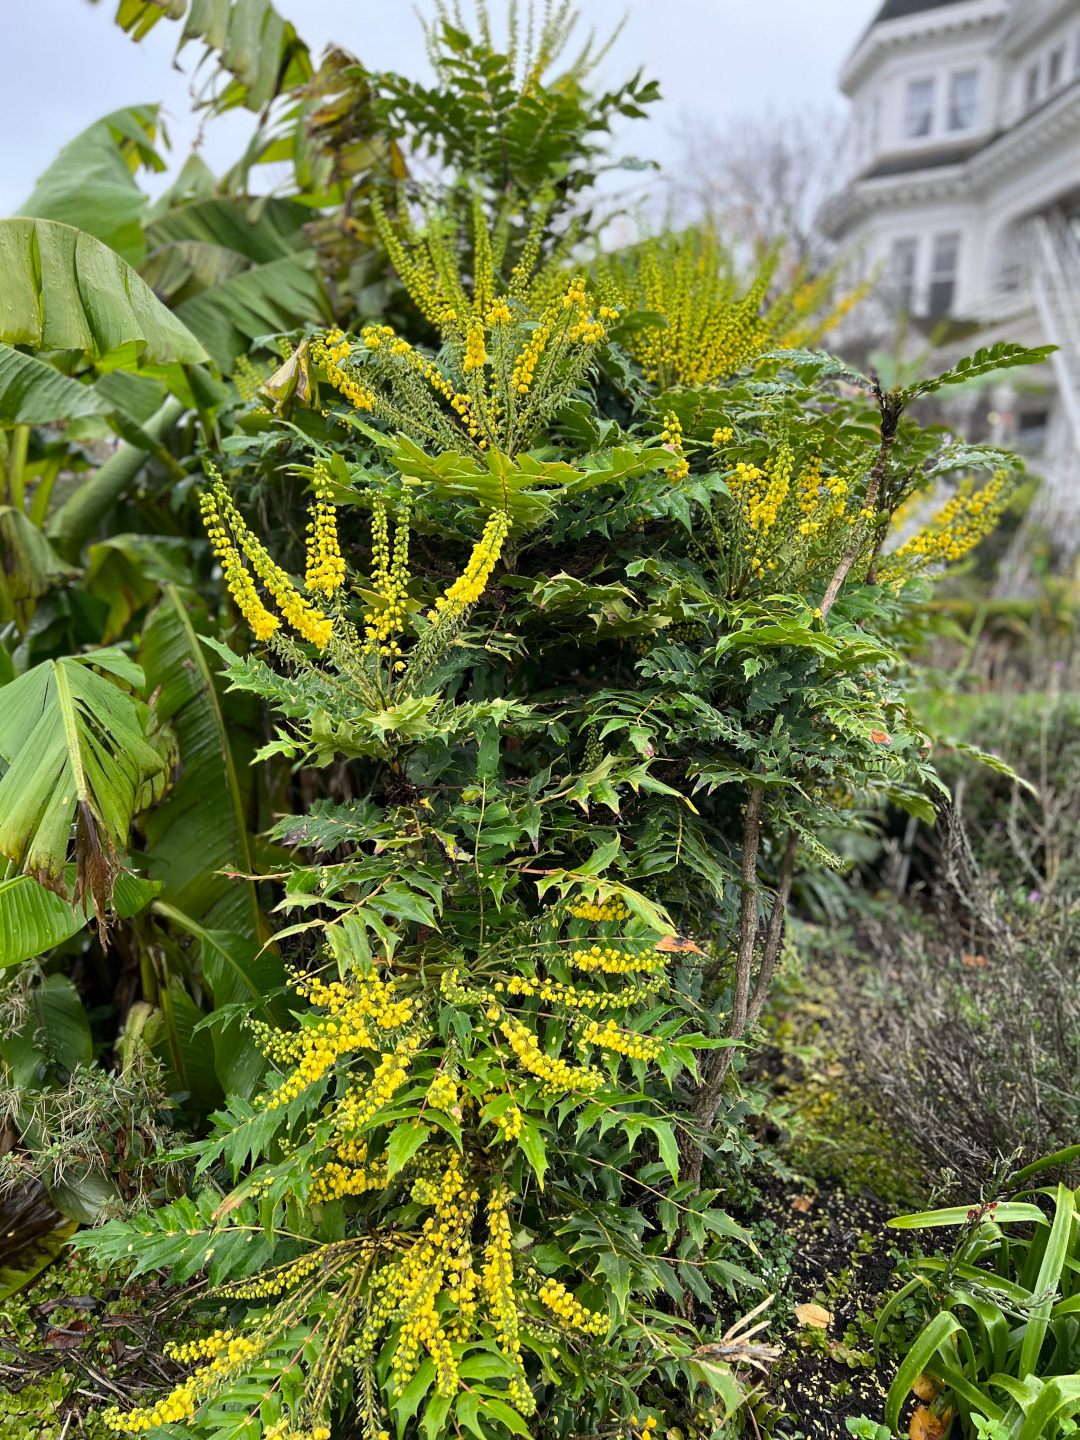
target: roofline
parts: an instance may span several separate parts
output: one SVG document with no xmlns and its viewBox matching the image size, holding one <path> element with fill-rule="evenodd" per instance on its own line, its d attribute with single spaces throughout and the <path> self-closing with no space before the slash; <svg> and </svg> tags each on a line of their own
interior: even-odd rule
<svg viewBox="0 0 1080 1440">
<path fill-rule="evenodd" d="M 824 206 L 820 216 L 828 234 L 838 239 L 874 209 L 921 200 L 948 199 L 972 201 L 999 175 L 1038 155 L 1047 143 L 1080 129 L 1080 79 L 1074 79 L 1065 89 L 1010 128 L 999 132 L 964 161 L 882 176 L 867 174 L 856 177 Z"/>
<path fill-rule="evenodd" d="M 1033 11 L 1021 6 L 1013 10 L 1003 32 L 1002 47 L 1006 53 L 1014 54 L 1053 26 L 1062 16 L 1075 8 L 1073 0 L 1051 0 L 1043 8 Z"/>
<path fill-rule="evenodd" d="M 873 67 L 886 52 L 916 40 L 982 26 L 999 20 L 1008 13 L 1008 0 L 958 0 L 955 4 L 871 24 L 844 62 L 839 75 L 839 87 L 844 94 L 850 97 Z"/>
</svg>

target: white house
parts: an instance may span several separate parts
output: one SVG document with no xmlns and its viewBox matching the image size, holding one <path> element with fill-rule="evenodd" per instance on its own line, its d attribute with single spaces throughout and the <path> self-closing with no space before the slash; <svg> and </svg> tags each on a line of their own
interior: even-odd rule
<svg viewBox="0 0 1080 1440">
<path fill-rule="evenodd" d="M 849 174 L 843 190 L 827 207 L 823 223 L 866 271 L 884 275 L 877 310 L 864 311 L 863 325 L 886 334 L 888 318 L 903 309 L 924 332 L 942 334 L 949 352 L 1003 338 L 1062 347 L 1035 385 L 1003 386 L 989 399 L 988 426 L 994 439 L 1024 448 L 1044 480 L 1035 516 L 1064 559 L 1080 554 L 1080 0 L 887 0 L 844 64 L 839 83 L 852 104 Z"/>
</svg>

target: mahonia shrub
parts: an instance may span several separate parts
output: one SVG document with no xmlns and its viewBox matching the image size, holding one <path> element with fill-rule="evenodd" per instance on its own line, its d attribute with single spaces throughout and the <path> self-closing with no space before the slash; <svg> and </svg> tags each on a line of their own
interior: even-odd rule
<svg viewBox="0 0 1080 1440">
<path fill-rule="evenodd" d="M 704 386 L 730 376 L 771 348 L 798 349 L 815 342 L 830 330 L 861 300 L 866 288 L 857 288 L 835 298 L 838 271 L 796 275 L 793 284 L 776 294 L 774 284 L 781 255 L 777 247 L 764 260 L 748 285 L 743 283 L 732 251 L 712 223 L 649 238 L 626 250 L 600 256 L 595 265 L 596 276 L 621 295 L 636 319 L 621 337 L 628 350 L 642 366 L 649 381 L 663 388 L 672 385 Z"/>
<path fill-rule="evenodd" d="M 303 581 L 283 569 L 233 499 L 246 460 L 206 461 L 205 522 L 232 599 L 256 640 L 245 654 L 217 644 L 230 685 L 262 696 L 281 721 L 259 759 L 347 769 L 355 795 L 282 818 L 270 838 L 297 853 L 281 878 L 279 944 L 297 946 L 292 1029 L 246 1020 L 267 1065 L 261 1086 L 214 1115 L 212 1132 L 183 1151 L 194 1194 L 88 1236 L 98 1254 L 203 1282 L 191 1319 L 203 1332 L 173 1355 L 189 1372 L 169 1394 L 106 1416 L 113 1431 L 133 1433 L 182 1421 L 204 1436 L 322 1440 L 354 1421 L 366 1436 L 589 1432 L 638 1440 L 664 1423 L 715 1433 L 739 1410 L 746 1388 L 709 1347 L 729 1314 L 760 1302 L 748 1237 L 716 1202 L 726 1174 L 754 1160 L 732 1058 L 760 1012 L 777 959 L 795 860 L 840 865 L 822 838 L 888 801 L 931 816 L 929 743 L 904 704 L 902 661 L 894 643 L 926 589 L 915 572 L 951 555 L 934 544 L 882 561 L 892 520 L 913 493 L 942 477 L 1009 470 L 1010 459 L 907 422 L 908 400 L 816 353 L 777 352 L 727 383 L 660 389 L 617 341 L 626 303 L 614 288 L 521 255 L 504 281 L 498 232 L 477 204 L 466 240 L 437 213 L 386 236 L 403 281 L 440 340 L 425 350 L 386 326 L 308 334 L 252 400 L 254 450 L 306 438 L 299 470 L 312 494 Z M 949 383 L 1031 358 L 1001 346 L 932 383 Z M 954 531 L 952 551 L 968 548 L 995 512 L 993 494 Z M 342 541 L 347 511 L 363 542 Z"/>
</svg>

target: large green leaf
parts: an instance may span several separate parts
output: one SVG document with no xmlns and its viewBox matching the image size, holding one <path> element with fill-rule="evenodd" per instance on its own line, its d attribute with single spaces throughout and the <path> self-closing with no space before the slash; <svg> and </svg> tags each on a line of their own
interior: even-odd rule
<svg viewBox="0 0 1080 1440">
<path fill-rule="evenodd" d="M 94 388 L 69 378 L 45 362 L 0 343 L 0 427 L 21 424 L 45 424 L 60 420 L 70 420 L 103 413 L 109 409 L 109 401 Z"/>
<path fill-rule="evenodd" d="M 170 1093 L 187 1092 L 195 1109 L 210 1111 L 223 1100 L 224 1094 L 215 1069 L 214 1046 L 210 1035 L 198 1028 L 203 1016 L 178 977 L 173 976 L 160 993 L 160 1009 L 147 1023 L 144 1032 L 145 1040 L 164 1067 Z"/>
<path fill-rule="evenodd" d="M 150 451 L 135 443 L 125 443 L 70 495 L 48 522 L 47 533 L 64 555 L 76 556 L 115 503 L 133 482 L 146 462 Z M 186 410 L 184 402 L 171 395 L 155 415 L 141 427 L 148 443 L 160 442 L 175 425 Z"/>
<path fill-rule="evenodd" d="M 277 331 L 289 330 L 307 321 L 329 321 L 331 316 L 313 252 L 285 257 L 250 269 L 177 305 L 176 312 L 193 334 L 199 338 L 223 372 L 231 373 L 239 356 L 247 352 L 253 338 Z"/>
<path fill-rule="evenodd" d="M 256 265 L 265 264 L 311 247 L 302 228 L 312 217 L 309 209 L 292 201 L 273 199 L 255 205 L 219 196 L 192 201 L 171 208 L 147 225 L 148 263 L 160 248 L 189 241 L 219 247 L 245 257 Z"/>
<path fill-rule="evenodd" d="M 159 173 L 167 167 L 153 145 L 158 127 L 158 107 L 138 106 L 117 111 L 92 124 L 66 146 L 39 179 L 32 194 L 19 214 L 60 222 L 97 237 L 130 264 L 137 264 L 146 252 L 141 222 L 147 199 L 136 184 L 133 173 L 140 165 Z"/>
<path fill-rule="evenodd" d="M 99 358 L 129 345 L 142 362 L 197 364 L 209 358 L 199 342 L 176 316 L 165 308 L 134 269 L 98 238 L 61 223 L 44 219 L 15 218 L 0 221 L 0 342 L 46 350 L 78 350 Z"/>
<path fill-rule="evenodd" d="M 286 984 L 285 968 L 273 948 L 263 948 L 257 940 L 207 928 L 167 903 L 157 902 L 154 911 L 197 941 L 201 976 L 211 991 L 215 1009 L 227 1006 L 242 1008 L 244 1014 L 281 1026 L 288 1023 L 287 1011 L 276 994 Z M 213 1036 L 216 1072 L 225 1092 L 249 1098 L 258 1088 L 266 1069 L 266 1061 L 250 1034 L 241 1028 L 241 1017 L 234 1011 L 226 1018 L 204 1022 Z"/>
<path fill-rule="evenodd" d="M 308 48 L 268 0 L 191 0 L 190 10 L 185 0 L 120 0 L 115 22 L 136 40 L 141 40 L 162 17 L 185 21 L 178 50 L 191 40 L 201 40 L 218 59 L 219 74 L 232 78 L 214 87 L 214 95 L 206 101 L 216 112 L 241 105 L 257 113 L 281 93 L 302 85 L 313 73 Z"/>
<path fill-rule="evenodd" d="M 90 1025 L 80 998 L 70 980 L 60 975 L 51 975 L 31 990 L 29 1014 L 21 1027 L 0 1039 L 0 1052 L 10 1071 L 13 1084 L 20 1089 L 37 1087 L 74 1072 L 81 1065 L 89 1065 L 94 1057 Z"/>
<path fill-rule="evenodd" d="M 186 10 L 186 0 L 120 0 L 116 16 L 116 23 L 135 40 L 141 40 L 160 19 L 167 17 L 174 20 L 182 19 Z"/>
<path fill-rule="evenodd" d="M 160 246 L 148 255 L 139 268 L 140 273 L 164 304 L 179 304 L 206 289 L 222 284 L 248 268 L 251 263 L 247 256 L 226 246 L 199 240 L 177 240 Z"/>
<path fill-rule="evenodd" d="M 143 823 L 151 874 L 164 883 L 163 899 L 209 930 L 221 930 L 259 943 L 266 938 L 253 883 L 222 872 L 250 875 L 252 863 L 247 816 L 228 731 L 204 649 L 192 623 L 185 592 L 166 585 L 161 603 L 146 623 L 141 656 L 149 689 L 160 689 L 155 709 L 175 730 L 181 761 L 181 776 L 166 798 L 145 816 Z"/>
<path fill-rule="evenodd" d="M 90 918 L 86 905 L 74 906 L 28 875 L 17 875 L 0 882 L 0 968 L 4 968 L 44 954 L 83 928 Z M 121 872 L 117 877 L 114 889 L 114 911 L 120 918 L 128 918 L 146 907 L 158 892 L 160 884 Z"/>
<path fill-rule="evenodd" d="M 76 881 L 73 891 L 78 905 L 88 893 L 100 922 L 108 906 L 133 815 L 146 799 L 147 786 L 164 785 L 167 762 L 147 738 L 149 707 L 90 668 L 93 663 L 120 674 L 131 661 L 103 650 L 84 657 L 66 657 L 35 667 L 6 686 L 0 718 L 0 754 L 9 766 L 0 783 L 0 852 L 59 895 L 68 897 L 66 866 L 70 841 L 75 838 Z"/>
<path fill-rule="evenodd" d="M 22 510 L 14 506 L 0 506 L 0 557 L 4 582 L 0 600 L 0 620 L 10 620 L 14 613 L 13 602 L 35 600 L 46 593 L 57 581 L 73 578 L 78 572 L 63 561 L 46 538 Z"/>
</svg>

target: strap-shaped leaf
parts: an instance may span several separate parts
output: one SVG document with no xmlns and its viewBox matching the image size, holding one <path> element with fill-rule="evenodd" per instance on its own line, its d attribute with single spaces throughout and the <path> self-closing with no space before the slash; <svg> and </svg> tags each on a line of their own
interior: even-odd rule
<svg viewBox="0 0 1080 1440">
<path fill-rule="evenodd" d="M 120 0 L 115 22 L 135 40 L 141 40 L 164 15 L 173 20 L 185 19 L 179 49 L 190 40 L 203 40 L 209 52 L 218 52 L 220 71 L 234 78 L 209 102 L 216 112 L 241 105 L 257 113 L 279 94 L 305 82 L 313 74 L 309 51 L 294 29 L 267 0 L 191 0 L 190 10 L 184 0 Z"/>
<path fill-rule="evenodd" d="M 0 754 L 9 765 L 0 783 L 0 852 L 59 895 L 68 898 L 66 866 L 70 844 L 74 837 L 76 871 L 74 893 L 76 906 L 89 894 L 100 923 L 113 899 L 113 888 L 133 815 L 148 785 L 164 784 L 167 762 L 147 740 L 148 706 L 89 668 L 93 664 L 110 664 L 109 651 L 82 657 L 66 657 L 36 667 L 6 686 L 0 718 Z"/>
<path fill-rule="evenodd" d="M 0 883 L 0 968 L 4 968 L 44 954 L 83 928 L 91 917 L 85 904 L 76 908 L 29 875 L 17 875 Z M 136 914 L 149 903 L 160 889 L 160 884 L 121 872 L 117 878 L 114 890 L 114 907 L 116 915 L 126 918 Z M 73 871 L 69 878 L 74 883 Z"/>
<path fill-rule="evenodd" d="M 167 17 L 174 20 L 182 19 L 186 10 L 186 0 L 120 0 L 116 16 L 116 24 L 137 41 L 142 39 L 160 19 Z"/>
<path fill-rule="evenodd" d="M 134 269 L 98 238 L 64 224 L 42 219 L 19 218 L 0 220 L 0 342 L 46 350 L 82 350 L 97 358 L 130 344 L 143 362 L 196 364 L 208 360 L 207 352 L 181 321 L 164 307 Z"/>
<path fill-rule="evenodd" d="M 254 337 L 292 328 L 307 321 L 329 320 L 329 307 L 315 263 L 314 251 L 285 257 L 245 271 L 180 303 L 175 312 L 201 341 L 224 373 L 231 374 L 238 357 L 247 352 Z"/>
<path fill-rule="evenodd" d="M 132 173 L 141 166 L 157 173 L 167 166 L 153 145 L 159 126 L 157 105 L 129 107 L 101 118 L 66 145 L 40 178 L 19 214 L 61 222 L 97 237 L 130 264 L 138 264 L 146 250 L 141 222 L 147 202 Z"/>
<path fill-rule="evenodd" d="M 45 424 L 60 420 L 70 420 L 106 412 L 109 406 L 105 396 L 65 375 L 44 362 L 4 344 L 0 344 L 0 425 Z"/>
<path fill-rule="evenodd" d="M 1033 1288 L 1035 1295 L 1051 1297 L 1056 1294 L 1069 1250 L 1069 1244 L 1076 1218 L 1074 1192 L 1060 1183 L 1057 1189 L 1055 1216 L 1036 1282 Z M 1028 1318 L 1017 1371 L 1019 1378 L 1023 1379 L 1035 1371 L 1051 1314 L 1052 1298 L 1045 1298 L 1033 1306 Z"/>
<path fill-rule="evenodd" d="M 251 874 L 252 860 L 245 801 L 225 719 L 204 650 L 193 625 L 183 591 L 166 585 L 161 603 L 146 623 L 142 656 L 150 691 L 161 687 L 156 712 L 171 724 L 176 734 L 182 766 L 179 780 L 162 803 L 146 815 L 143 824 L 152 875 L 164 883 L 163 899 L 206 929 L 225 931 L 261 945 L 266 936 L 252 882 L 230 878 L 224 872 Z"/>
<path fill-rule="evenodd" d="M 154 217 L 147 227 L 148 255 L 146 265 L 165 246 L 190 242 L 221 247 L 246 258 L 254 264 L 262 265 L 311 247 L 302 228 L 312 217 L 309 209 L 292 201 L 272 199 L 255 207 L 219 195 L 175 205 Z"/>
</svg>

